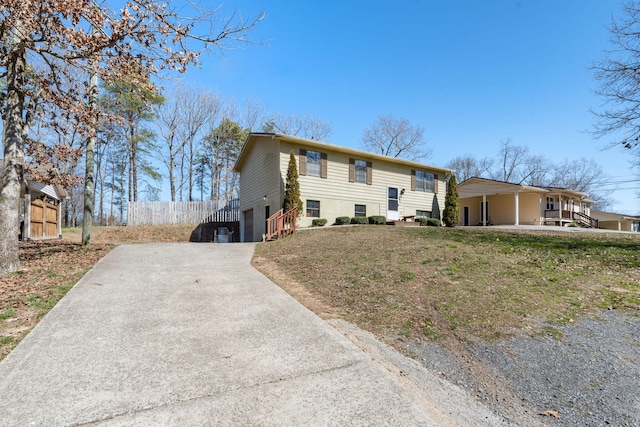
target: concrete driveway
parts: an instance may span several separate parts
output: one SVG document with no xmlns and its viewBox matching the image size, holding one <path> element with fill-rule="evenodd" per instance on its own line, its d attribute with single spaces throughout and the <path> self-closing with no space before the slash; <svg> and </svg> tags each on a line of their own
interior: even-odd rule
<svg viewBox="0 0 640 427">
<path fill-rule="evenodd" d="M 460 390 L 439 379 L 351 325 L 341 322 L 335 323 L 342 332 L 320 319 L 250 266 L 254 244 L 166 244 L 121 245 L 98 263 L 0 365 L 0 422 L 1 426 L 112 425 L 142 426 L 157 425 L 338 425 L 493 425 L 505 423 Z"/>
</svg>

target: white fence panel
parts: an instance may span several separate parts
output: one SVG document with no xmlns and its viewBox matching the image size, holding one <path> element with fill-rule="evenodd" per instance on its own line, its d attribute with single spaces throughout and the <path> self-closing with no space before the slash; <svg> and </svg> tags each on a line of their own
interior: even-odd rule
<svg viewBox="0 0 640 427">
<path fill-rule="evenodd" d="M 183 224 L 192 224 L 213 221 L 239 221 L 239 207 L 238 200 L 234 199 L 224 206 L 220 206 L 219 201 L 189 201 L 177 202 L 166 201 L 144 202 L 128 202 L 127 224 L 131 226 L 140 225 Z"/>
</svg>

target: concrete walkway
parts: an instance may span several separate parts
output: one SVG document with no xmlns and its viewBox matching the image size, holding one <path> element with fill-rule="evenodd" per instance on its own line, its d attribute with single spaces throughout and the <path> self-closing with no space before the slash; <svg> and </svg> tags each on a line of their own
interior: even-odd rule
<svg viewBox="0 0 640 427">
<path fill-rule="evenodd" d="M 436 377 L 351 325 L 337 321 L 340 331 L 316 316 L 250 266 L 253 244 L 168 244 L 120 245 L 93 268 L 0 365 L 0 426 L 116 425 L 139 426 L 160 425 L 289 425 L 294 426 L 397 425 L 496 425 L 505 423 L 461 391 Z"/>
</svg>

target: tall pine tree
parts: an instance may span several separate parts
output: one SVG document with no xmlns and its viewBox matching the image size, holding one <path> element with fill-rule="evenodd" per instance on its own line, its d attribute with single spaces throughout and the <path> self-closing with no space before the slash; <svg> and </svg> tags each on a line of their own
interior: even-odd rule
<svg viewBox="0 0 640 427">
<path fill-rule="evenodd" d="M 303 210 L 303 205 L 300 196 L 300 188 L 298 178 L 298 174 L 296 157 L 293 149 L 290 153 L 290 159 L 288 165 L 284 198 L 283 204 L 282 206 L 285 213 L 294 208 L 297 208 L 297 215 L 300 216 Z"/>
<path fill-rule="evenodd" d="M 460 207 L 458 189 L 455 175 L 452 174 L 449 179 L 448 182 L 445 199 L 445 206 L 443 214 L 443 221 L 447 227 L 455 227 L 459 223 L 460 217 Z"/>
</svg>

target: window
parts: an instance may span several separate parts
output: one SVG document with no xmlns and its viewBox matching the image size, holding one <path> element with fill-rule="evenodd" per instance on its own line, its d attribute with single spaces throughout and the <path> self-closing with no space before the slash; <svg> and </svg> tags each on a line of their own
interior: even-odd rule
<svg viewBox="0 0 640 427">
<path fill-rule="evenodd" d="M 412 190 L 417 191 L 431 192 L 433 193 L 437 192 L 437 175 L 423 171 L 418 171 L 412 170 Z"/>
<path fill-rule="evenodd" d="M 434 178 L 433 174 L 422 171 L 416 171 L 416 188 L 418 191 L 433 192 L 434 186 L 433 181 L 434 183 Z"/>
<path fill-rule="evenodd" d="M 327 153 L 323 153 L 315 151 L 303 149 L 300 149 L 299 166 L 299 175 L 303 176 L 307 175 L 312 176 L 317 176 L 323 178 L 327 178 Z"/>
<path fill-rule="evenodd" d="M 356 204 L 355 207 L 355 217 L 366 217 L 366 205 Z"/>
<path fill-rule="evenodd" d="M 423 218 L 431 218 L 431 211 L 421 210 L 416 210 L 416 215 L 414 215 L 418 218 L 422 217 Z"/>
<path fill-rule="evenodd" d="M 306 216 L 308 217 L 312 217 L 319 218 L 320 216 L 320 201 L 311 200 L 307 200 L 306 205 Z"/>
<path fill-rule="evenodd" d="M 360 160 L 355 160 L 355 182 L 364 183 L 368 182 L 367 181 L 367 165 L 366 161 Z"/>
<path fill-rule="evenodd" d="M 554 204 L 554 199 L 551 197 L 546 197 L 546 210 L 553 210 L 555 209 Z"/>
<path fill-rule="evenodd" d="M 372 162 L 357 159 L 349 158 L 349 182 L 353 182 L 364 183 L 370 185 L 372 184 Z"/>
<path fill-rule="evenodd" d="M 321 176 L 321 155 L 319 152 L 308 150 L 307 153 L 307 175 L 312 176 Z"/>
</svg>

